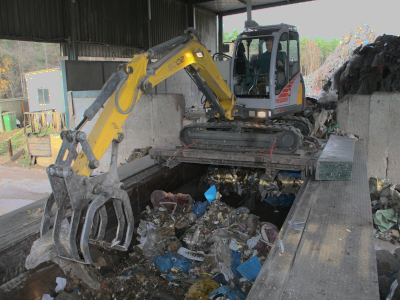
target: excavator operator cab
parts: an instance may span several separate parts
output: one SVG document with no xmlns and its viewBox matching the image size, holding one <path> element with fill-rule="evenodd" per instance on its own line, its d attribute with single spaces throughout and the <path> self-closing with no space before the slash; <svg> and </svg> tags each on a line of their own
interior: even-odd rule
<svg viewBox="0 0 400 300">
<path fill-rule="evenodd" d="M 303 110 L 304 92 L 304 84 L 300 72 L 299 40 L 299 36 L 294 26 L 286 24 L 279 24 L 268 26 L 259 26 L 243 32 L 239 35 L 236 41 L 231 62 L 231 73 L 228 82 L 237 99 L 237 112 L 236 116 L 240 118 L 250 118 L 257 117 L 257 113 L 258 109 L 264 110 L 262 114 L 268 117 L 273 117 Z M 256 111 L 254 113 L 247 110 Z"/>
</svg>

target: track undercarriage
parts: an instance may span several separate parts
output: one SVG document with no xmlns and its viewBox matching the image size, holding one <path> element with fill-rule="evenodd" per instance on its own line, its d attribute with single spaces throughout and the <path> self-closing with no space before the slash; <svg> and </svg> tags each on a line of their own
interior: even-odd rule
<svg viewBox="0 0 400 300">
<path fill-rule="evenodd" d="M 303 136 L 307 136 L 311 131 L 311 125 L 307 119 L 298 117 L 283 117 L 280 122 L 267 124 L 261 124 L 249 122 L 240 122 L 236 121 L 230 122 L 212 122 L 200 124 L 192 124 L 183 128 L 180 134 L 181 141 L 187 145 L 192 145 L 191 147 L 197 149 L 212 149 L 214 150 L 251 152 L 264 151 L 274 147 L 273 153 L 278 154 L 292 154 L 296 152 L 302 144 L 303 140 Z"/>
</svg>

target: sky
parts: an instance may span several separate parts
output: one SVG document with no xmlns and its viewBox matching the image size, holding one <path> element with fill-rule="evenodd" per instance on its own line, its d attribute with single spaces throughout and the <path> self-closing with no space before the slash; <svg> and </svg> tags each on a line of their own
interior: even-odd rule
<svg viewBox="0 0 400 300">
<path fill-rule="evenodd" d="M 273 8 L 252 11 L 252 19 L 257 21 L 259 25 L 264 25 L 284 23 L 298 26 L 300 37 L 321 37 L 328 40 L 335 38 L 341 38 L 349 35 L 352 28 L 354 30 L 362 24 L 366 24 L 379 35 L 386 34 L 400 35 L 399 13 L 400 7 L 400 0 L 318 0 L 314 1 Z M 224 32 L 232 33 L 235 28 L 240 32 L 244 29 L 244 23 L 247 18 L 247 13 L 223 17 L 224 28 Z"/>
</svg>

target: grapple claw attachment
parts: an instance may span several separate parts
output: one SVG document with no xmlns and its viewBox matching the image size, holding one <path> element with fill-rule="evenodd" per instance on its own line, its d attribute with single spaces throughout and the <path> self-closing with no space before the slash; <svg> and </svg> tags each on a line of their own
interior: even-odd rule
<svg viewBox="0 0 400 300">
<path fill-rule="evenodd" d="M 81 244 L 81 249 L 85 262 L 89 264 L 94 264 L 90 256 L 89 247 L 89 243 L 100 245 L 106 248 L 119 250 L 123 251 L 127 251 L 132 239 L 134 226 L 134 218 L 128 195 L 127 195 L 126 191 L 116 188 L 111 190 L 112 194 L 109 198 L 103 195 L 99 195 L 89 206 L 82 232 L 80 246 Z M 103 208 L 106 202 L 113 201 L 114 206 L 118 215 L 117 208 L 122 210 L 118 213 L 122 213 L 124 224 L 118 223 L 117 236 L 111 243 L 98 239 L 95 240 L 89 239 L 91 231 L 90 223 L 91 225 L 93 223 L 96 213 Z M 123 233 L 125 230 L 125 217 L 124 213 L 126 214 L 127 226 L 125 237 L 123 245 L 120 245 L 123 239 Z"/>
<path fill-rule="evenodd" d="M 61 135 L 63 142 L 55 164 L 48 167 L 47 172 L 53 192 L 47 199 L 43 215 L 41 227 L 41 235 L 45 234 L 50 230 L 51 220 L 51 209 L 55 202 L 57 207 L 53 230 L 53 238 L 58 255 L 67 259 L 88 264 L 93 264 L 89 249 L 89 243 L 100 245 L 104 247 L 123 251 L 127 251 L 132 239 L 134 222 L 133 214 L 128 195 L 121 187 L 117 172 L 117 165 L 118 145 L 123 139 L 124 134 L 120 133 L 117 140 L 113 140 L 110 170 L 106 175 L 104 180 L 96 178 L 90 180 L 85 176 L 77 175 L 71 165 L 77 154 L 76 150 L 79 141 L 82 145 L 83 150 L 88 158 L 90 165 L 98 167 L 98 162 L 94 156 L 86 139 L 86 135 L 78 131 L 64 131 Z M 111 243 L 105 241 L 108 217 L 105 205 L 107 201 L 112 201 L 117 219 L 118 225 L 115 238 Z M 60 237 L 61 225 L 71 209 L 71 217 L 68 236 L 65 241 Z M 78 232 L 82 221 L 82 214 L 86 210 L 82 232 Z M 78 238 L 80 234 L 80 245 L 78 245 Z"/>
</svg>

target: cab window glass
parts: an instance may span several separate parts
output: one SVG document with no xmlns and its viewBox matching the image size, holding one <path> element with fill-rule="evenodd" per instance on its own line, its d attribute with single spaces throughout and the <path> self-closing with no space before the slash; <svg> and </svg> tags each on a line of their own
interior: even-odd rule
<svg viewBox="0 0 400 300">
<path fill-rule="evenodd" d="M 246 38 L 239 40 L 236 48 L 234 68 L 234 92 L 237 96 L 256 97 L 265 98 L 269 93 L 269 82 L 271 49 L 273 44 L 273 37 L 253 38 Z M 270 50 L 267 52 L 267 42 Z"/>
<path fill-rule="evenodd" d="M 294 78 L 300 71 L 299 47 L 298 34 L 297 32 L 296 32 L 290 32 L 289 37 L 289 56 L 288 54 L 289 60 L 289 70 L 290 80 Z"/>
<path fill-rule="evenodd" d="M 288 48 L 289 48 L 288 44 L 289 36 L 287 32 L 286 32 L 281 35 L 281 36 L 279 40 L 277 56 L 275 78 L 275 93 L 277 96 L 288 83 Z"/>
</svg>

